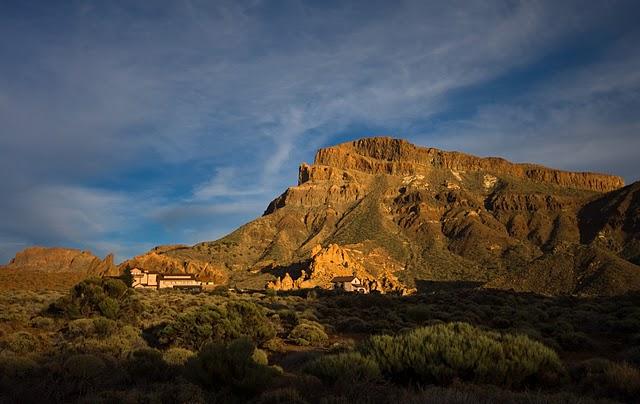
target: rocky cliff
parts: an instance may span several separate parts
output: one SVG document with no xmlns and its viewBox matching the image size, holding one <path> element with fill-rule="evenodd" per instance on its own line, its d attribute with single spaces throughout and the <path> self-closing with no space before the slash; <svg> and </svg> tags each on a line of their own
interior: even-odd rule
<svg viewBox="0 0 640 404">
<path fill-rule="evenodd" d="M 288 189 L 270 203 L 263 216 L 241 227 L 222 239 L 193 246 L 156 251 L 134 259 L 135 265 L 197 273 L 211 271 L 228 275 L 230 284 L 242 287 L 292 289 L 316 286 L 327 287 L 331 277 L 351 273 L 362 277 L 383 292 L 405 290 L 432 281 L 473 281 L 492 287 L 509 288 L 554 294 L 616 294 L 640 288 L 638 212 L 639 201 L 637 184 L 624 188 L 622 178 L 603 174 L 566 172 L 533 164 L 515 164 L 500 158 L 485 158 L 415 146 L 403 140 L 381 137 L 364 139 L 318 150 L 313 164 L 300 165 L 298 184 Z"/>
<path fill-rule="evenodd" d="M 611 191 L 623 186 L 624 182 L 621 177 L 592 173 L 570 172 L 552 169 L 532 164 L 515 164 L 501 158 L 482 158 L 462 153 L 444 151 L 432 148 L 418 147 L 404 140 L 384 137 L 380 138 L 367 138 L 319 150 L 316 155 L 314 164 L 364 172 L 370 174 L 385 174 L 403 176 L 427 174 L 435 169 L 444 169 L 468 172 L 481 172 L 501 176 L 505 176 L 579 189 L 598 191 Z"/>
</svg>

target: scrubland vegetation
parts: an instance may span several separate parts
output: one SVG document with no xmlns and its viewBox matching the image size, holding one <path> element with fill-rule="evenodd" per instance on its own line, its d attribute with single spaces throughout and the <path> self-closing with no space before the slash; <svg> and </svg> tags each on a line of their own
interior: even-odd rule
<svg viewBox="0 0 640 404">
<path fill-rule="evenodd" d="M 228 403 L 239 402 L 274 403 L 374 403 L 378 402 L 443 403 L 507 402 L 548 403 L 635 402 L 640 394 L 640 295 L 593 299 L 555 298 L 480 289 L 425 290 L 413 297 L 335 294 L 318 290 L 287 294 L 239 293 L 222 290 L 194 294 L 180 291 L 134 291 L 115 279 L 80 282 L 67 293 L 53 292 L 5 291 L 0 296 L 0 402 L 71 402 Z"/>
</svg>

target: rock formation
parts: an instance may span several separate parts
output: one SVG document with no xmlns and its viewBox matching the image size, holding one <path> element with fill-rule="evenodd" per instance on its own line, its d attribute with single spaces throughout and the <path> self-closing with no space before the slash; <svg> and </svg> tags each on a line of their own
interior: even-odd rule
<svg viewBox="0 0 640 404">
<path fill-rule="evenodd" d="M 88 251 L 83 251 L 76 249 L 66 248 L 28 247 L 27 248 L 17 253 L 15 257 L 6 265 L 2 267 L 6 269 L 29 271 L 54 272 L 73 272 L 99 276 L 116 274 L 117 270 L 113 260 L 113 255 L 109 254 L 103 260 L 97 257 Z"/>
<path fill-rule="evenodd" d="M 300 276 L 294 280 L 288 272 L 281 278 L 277 277 L 275 281 L 267 282 L 267 289 L 285 290 L 307 289 L 317 287 L 328 289 L 333 287 L 331 282 L 333 278 L 343 276 L 355 276 L 359 278 L 369 291 L 377 291 L 381 293 L 395 292 L 405 294 L 411 293 L 409 289 L 404 287 L 390 271 L 381 271 L 376 275 L 369 273 L 359 261 L 351 256 L 358 255 L 359 251 L 341 247 L 336 244 L 331 244 L 323 249 L 319 244 L 311 250 L 307 270 L 302 270 Z"/>
</svg>

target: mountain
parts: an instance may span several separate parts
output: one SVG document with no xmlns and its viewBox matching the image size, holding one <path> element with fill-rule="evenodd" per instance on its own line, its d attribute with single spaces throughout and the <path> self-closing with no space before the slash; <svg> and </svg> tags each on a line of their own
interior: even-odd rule
<svg viewBox="0 0 640 404">
<path fill-rule="evenodd" d="M 619 176 L 561 171 L 533 164 L 515 164 L 500 158 L 481 158 L 462 153 L 415 146 L 404 140 L 376 136 L 318 150 L 313 164 L 300 165 L 298 185 L 290 188 L 271 202 L 262 216 L 218 240 L 156 250 L 122 264 L 120 269 L 141 265 L 146 260 L 161 268 L 167 264 L 175 270 L 213 275 L 240 287 L 272 287 L 286 289 L 328 285 L 331 275 L 358 274 L 378 290 L 397 290 L 418 287 L 426 281 L 473 281 L 494 287 L 553 294 L 611 295 L 640 289 L 639 183 L 626 187 Z"/>
<path fill-rule="evenodd" d="M 42 271 L 43 272 L 72 272 L 100 276 L 114 274 L 118 272 L 113 260 L 113 255 L 109 254 L 103 260 L 89 252 L 71 248 L 41 247 L 36 246 L 34 247 L 29 247 L 17 253 L 15 257 L 6 265 L 0 266 L 0 270 Z"/>
<path fill-rule="evenodd" d="M 0 291 L 7 290 L 32 290 L 36 291 L 49 290 L 67 290 L 77 283 L 90 276 L 118 275 L 119 271 L 110 253 L 103 260 L 87 251 L 82 251 L 77 249 L 63 248 L 29 247 L 17 253 L 15 257 L 6 265 L 0 265 Z"/>
</svg>

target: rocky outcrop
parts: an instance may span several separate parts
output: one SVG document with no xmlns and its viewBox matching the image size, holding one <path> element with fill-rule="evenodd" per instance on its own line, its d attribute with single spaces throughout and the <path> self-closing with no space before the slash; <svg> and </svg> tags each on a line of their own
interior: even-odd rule
<svg viewBox="0 0 640 404">
<path fill-rule="evenodd" d="M 102 276 L 105 275 L 112 275 L 118 273 L 111 253 L 102 260 L 88 251 L 83 251 L 78 249 L 39 247 L 36 246 L 27 248 L 17 253 L 15 257 L 3 268 L 10 269 L 17 269 L 25 271 L 64 272 L 71 272 Z"/>
<path fill-rule="evenodd" d="M 508 176 L 566 187 L 603 192 L 614 190 L 625 185 L 621 177 L 603 174 L 563 171 L 532 164 L 516 164 L 503 159 L 494 157 L 482 158 L 458 152 L 452 152 L 429 148 L 418 147 L 404 140 L 381 137 L 362 139 L 319 150 L 315 158 L 315 164 L 373 174 L 385 174 L 407 176 L 427 173 L 435 168 L 444 168 L 456 171 L 470 171 L 490 173 L 497 176 Z"/>
<path fill-rule="evenodd" d="M 284 291 L 319 287 L 327 289 L 334 287 L 331 282 L 333 278 L 343 276 L 355 276 L 359 278 L 369 291 L 376 291 L 382 293 L 394 292 L 404 294 L 412 293 L 409 289 L 404 287 L 394 274 L 388 271 L 382 271 L 377 277 L 368 272 L 360 262 L 352 257 L 353 251 L 335 244 L 331 244 L 324 248 L 317 244 L 311 251 L 308 267 L 294 280 L 288 272 L 265 286 L 269 289 L 280 290 Z"/>
</svg>

